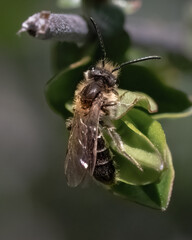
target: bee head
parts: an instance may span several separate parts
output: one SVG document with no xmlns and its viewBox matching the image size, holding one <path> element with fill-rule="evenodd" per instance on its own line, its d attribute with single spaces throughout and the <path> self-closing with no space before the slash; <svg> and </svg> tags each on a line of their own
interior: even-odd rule
<svg viewBox="0 0 192 240">
<path fill-rule="evenodd" d="M 102 81 L 102 83 L 107 85 L 108 87 L 112 87 L 116 85 L 117 80 L 116 76 L 106 69 L 104 68 L 94 67 L 88 71 L 88 77 L 89 79 L 93 79 L 95 81 Z"/>
</svg>

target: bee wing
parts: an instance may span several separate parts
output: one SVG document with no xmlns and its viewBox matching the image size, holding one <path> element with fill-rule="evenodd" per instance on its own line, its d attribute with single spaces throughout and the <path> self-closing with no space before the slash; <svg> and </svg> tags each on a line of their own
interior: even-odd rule
<svg viewBox="0 0 192 240">
<path fill-rule="evenodd" d="M 80 111 L 76 111 L 73 119 L 72 126 L 69 139 L 68 148 L 67 154 L 65 162 L 65 174 L 67 178 L 68 185 L 72 187 L 78 186 L 82 181 L 88 172 L 92 176 L 95 167 L 97 152 L 97 138 L 98 132 L 99 116 L 102 104 L 102 98 L 97 98 L 93 103 L 87 115 L 82 115 Z"/>
</svg>

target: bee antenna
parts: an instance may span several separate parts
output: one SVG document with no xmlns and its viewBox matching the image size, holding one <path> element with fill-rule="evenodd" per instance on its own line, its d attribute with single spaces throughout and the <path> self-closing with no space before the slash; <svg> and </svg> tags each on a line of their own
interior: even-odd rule
<svg viewBox="0 0 192 240">
<path fill-rule="evenodd" d="M 104 44 L 101 33 L 96 23 L 92 17 L 90 17 L 90 19 L 96 31 L 99 41 L 100 45 L 103 55 L 101 61 L 102 61 L 102 65 L 104 68 L 105 64 L 106 53 L 105 49 Z"/>
<path fill-rule="evenodd" d="M 120 64 L 121 65 L 117 67 L 112 70 L 112 73 L 116 71 L 129 64 L 140 62 L 154 59 L 161 59 L 161 57 L 159 56 L 148 56 L 146 57 L 145 57 L 133 60 Z"/>
</svg>

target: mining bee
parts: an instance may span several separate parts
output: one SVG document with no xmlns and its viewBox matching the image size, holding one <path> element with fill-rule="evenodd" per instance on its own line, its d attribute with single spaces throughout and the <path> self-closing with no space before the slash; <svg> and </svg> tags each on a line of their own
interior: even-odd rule
<svg viewBox="0 0 192 240">
<path fill-rule="evenodd" d="M 106 143 L 103 133 L 104 129 L 114 142 L 119 152 L 141 170 L 142 169 L 138 162 L 125 152 L 121 138 L 117 132 L 116 132 L 111 120 L 115 118 L 115 110 L 119 102 L 119 98 L 117 90 L 117 82 L 119 71 L 122 67 L 128 64 L 139 62 L 151 59 L 158 59 L 161 57 L 155 56 L 150 56 L 123 63 L 119 65 L 115 65 L 107 60 L 104 45 L 101 34 L 96 24 L 92 18 L 90 18 L 97 34 L 103 55 L 101 60 L 92 68 L 84 73 L 84 80 L 78 84 L 75 94 L 73 107 L 74 117 L 67 120 L 67 127 L 70 131 L 67 154 L 64 167 L 68 185 L 72 187 L 76 187 L 84 180 L 87 175 L 93 176 L 97 180 L 104 184 L 111 184 L 115 183 L 116 168 L 113 160 L 113 156 L 109 148 Z"/>
</svg>

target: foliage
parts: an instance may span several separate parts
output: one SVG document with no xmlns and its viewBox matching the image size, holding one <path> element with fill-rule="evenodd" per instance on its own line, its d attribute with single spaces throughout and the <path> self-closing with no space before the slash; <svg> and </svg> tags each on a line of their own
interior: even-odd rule
<svg viewBox="0 0 192 240">
<path fill-rule="evenodd" d="M 123 68 L 119 79 L 121 88 L 126 90 L 119 90 L 120 97 L 120 106 L 117 110 L 118 119 L 114 119 L 114 124 L 123 141 L 126 152 L 132 156 L 142 166 L 143 172 L 139 169 L 118 152 L 111 139 L 107 139 L 110 147 L 115 155 L 114 159 L 117 171 L 116 183 L 108 188 L 114 193 L 141 204 L 163 210 L 167 208 L 171 195 L 174 177 L 174 172 L 171 154 L 167 145 L 165 135 L 160 124 L 153 118 L 153 114 L 157 109 L 157 105 L 159 111 L 155 114 L 155 118 L 158 119 L 158 113 L 171 116 L 172 113 L 177 113 L 178 116 L 191 107 L 191 103 L 186 94 L 164 84 L 160 77 L 151 69 L 142 66 L 134 65 Z M 68 110 L 72 101 L 76 86 L 83 78 L 83 72 L 87 70 L 89 66 L 96 63 L 100 57 L 101 53 L 97 38 L 92 30 L 92 38 L 83 46 L 79 47 L 71 43 L 59 43 L 55 46 L 54 53 L 54 62 L 55 70 L 59 71 L 47 84 L 45 92 L 47 100 L 51 108 L 59 114 L 65 119 L 72 115 Z M 127 60 L 127 54 L 130 49 L 130 39 L 128 33 L 124 30 L 123 26 L 125 18 L 123 11 L 119 8 L 109 3 L 101 3 L 97 5 L 93 5 L 89 2 L 86 6 L 87 1 L 84 1 L 84 15 L 93 17 L 101 30 L 103 36 L 108 58 L 116 63 L 121 63 Z M 125 108 L 124 103 L 130 106 Z"/>
</svg>

